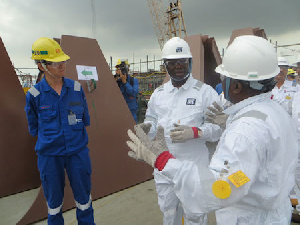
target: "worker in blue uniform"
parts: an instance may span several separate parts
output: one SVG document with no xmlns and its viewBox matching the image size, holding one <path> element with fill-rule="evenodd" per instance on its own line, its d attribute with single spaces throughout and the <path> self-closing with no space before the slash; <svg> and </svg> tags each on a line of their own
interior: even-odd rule
<svg viewBox="0 0 300 225">
<path fill-rule="evenodd" d="M 119 59 L 116 66 L 116 73 L 115 77 L 121 92 L 127 104 L 136 123 L 137 123 L 137 117 L 138 107 L 137 96 L 139 92 L 139 87 L 138 80 L 135 78 L 129 75 L 129 65 L 127 60 Z"/>
<path fill-rule="evenodd" d="M 64 224 L 64 220 L 62 214 L 65 180 L 65 172 L 66 170 L 74 196 L 77 209 L 76 212 L 79 225 L 87 225 L 95 224 L 94 221 L 91 193 L 91 161 L 89 156 L 88 141 L 88 136 L 85 127 L 90 124 L 90 118 L 84 92 L 79 82 L 64 77 L 67 61 L 70 57 L 63 52 L 59 44 L 53 39 L 42 37 L 35 42 L 32 47 L 32 59 L 34 59 L 40 71 L 44 73 L 44 78 L 27 92 L 25 109 L 28 121 L 29 131 L 32 136 L 37 136 L 37 140 L 35 149 L 38 157 L 38 167 L 45 197 L 47 201 L 48 211 L 48 224 L 53 224 L 57 225 Z"/>
</svg>

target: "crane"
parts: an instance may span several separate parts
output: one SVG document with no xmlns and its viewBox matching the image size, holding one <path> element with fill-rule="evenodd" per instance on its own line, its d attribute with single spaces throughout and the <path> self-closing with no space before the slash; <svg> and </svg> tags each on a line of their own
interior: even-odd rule
<svg viewBox="0 0 300 225">
<path fill-rule="evenodd" d="M 161 49 L 162 49 L 165 42 L 169 39 L 176 36 L 182 38 L 187 36 L 186 28 L 183 15 L 182 8 L 182 4 L 180 0 L 175 1 L 169 0 L 168 7 L 164 4 L 164 0 L 147 0 L 148 5 L 154 26 L 157 38 Z"/>
<path fill-rule="evenodd" d="M 176 2 L 170 2 L 169 5 L 167 12 L 168 20 L 167 18 L 168 30 L 168 37 L 171 38 L 176 36 L 177 37 L 185 37 L 187 36 L 186 29 L 184 21 L 184 18 L 182 10 L 181 1 L 177 0 Z"/>
</svg>

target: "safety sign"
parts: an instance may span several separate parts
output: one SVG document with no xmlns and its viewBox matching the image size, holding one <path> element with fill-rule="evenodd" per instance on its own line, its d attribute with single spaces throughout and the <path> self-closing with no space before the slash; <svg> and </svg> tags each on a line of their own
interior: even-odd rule
<svg viewBox="0 0 300 225">
<path fill-rule="evenodd" d="M 96 67 L 80 65 L 76 65 L 76 68 L 78 76 L 78 80 L 93 80 L 98 81 L 97 67 L 96 69 Z"/>
</svg>

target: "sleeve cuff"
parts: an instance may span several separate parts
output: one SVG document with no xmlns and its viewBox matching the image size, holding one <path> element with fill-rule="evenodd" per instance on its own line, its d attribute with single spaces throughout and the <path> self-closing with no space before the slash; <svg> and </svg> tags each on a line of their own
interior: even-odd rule
<svg viewBox="0 0 300 225">
<path fill-rule="evenodd" d="M 175 158 L 169 151 L 165 151 L 161 153 L 157 158 L 154 165 L 156 169 L 157 168 L 160 171 L 162 171 L 167 163 L 169 159 Z"/>
<path fill-rule="evenodd" d="M 199 128 L 195 127 L 192 127 L 193 132 L 194 134 L 194 138 L 197 138 L 203 136 L 198 134 L 200 133 L 198 132 L 202 132 Z"/>
</svg>

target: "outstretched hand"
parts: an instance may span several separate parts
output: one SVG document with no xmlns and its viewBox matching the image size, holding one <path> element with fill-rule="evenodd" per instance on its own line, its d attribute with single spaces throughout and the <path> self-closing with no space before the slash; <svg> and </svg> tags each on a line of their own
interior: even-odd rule
<svg viewBox="0 0 300 225">
<path fill-rule="evenodd" d="M 148 134 L 150 130 L 152 125 L 150 124 L 152 123 L 139 123 L 141 124 L 137 124 L 136 127 L 141 127 L 143 131 L 147 134 Z"/>
<path fill-rule="evenodd" d="M 165 140 L 163 127 L 159 126 L 157 129 L 157 132 L 156 137 L 152 142 L 149 138 L 141 126 L 136 125 L 134 128 L 135 132 L 135 135 L 129 128 L 128 133 L 128 135 L 130 139 L 130 140 L 126 142 L 131 151 L 128 152 L 128 155 L 133 158 L 140 161 L 144 161 L 145 162 L 153 167 L 157 157 L 159 155 L 164 151 L 168 151 L 168 149 Z"/>
<path fill-rule="evenodd" d="M 206 122 L 207 122 L 219 125 L 221 128 L 225 129 L 226 127 L 226 122 L 228 118 L 228 115 L 224 113 L 223 114 L 223 109 L 218 103 L 214 102 L 213 105 L 208 107 L 208 109 L 205 114 L 207 115 Z"/>
</svg>

